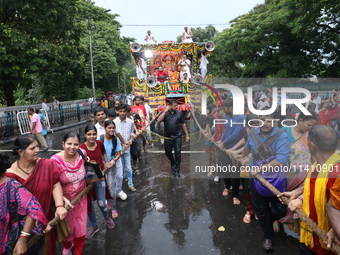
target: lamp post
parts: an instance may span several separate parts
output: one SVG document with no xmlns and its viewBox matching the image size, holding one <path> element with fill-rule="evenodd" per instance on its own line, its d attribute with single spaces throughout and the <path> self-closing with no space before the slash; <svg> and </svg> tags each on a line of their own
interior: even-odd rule
<svg viewBox="0 0 340 255">
<path fill-rule="evenodd" d="M 127 84 L 129 84 L 129 75 L 131 74 L 127 73 Z M 125 95 L 126 93 L 126 89 L 127 85 L 125 85 L 124 92 Z M 126 76 L 124 77 L 126 78 Z M 126 79 L 125 80 L 126 83 Z"/>
<path fill-rule="evenodd" d="M 109 9 L 102 12 L 90 17 L 88 17 L 88 21 L 89 39 L 90 57 L 91 71 L 92 87 L 92 91 L 94 98 L 96 98 L 95 89 L 94 79 L 93 62 L 92 45 L 92 32 L 91 27 L 92 25 L 90 21 L 95 17 L 108 12 L 112 10 L 110 9 Z"/>
</svg>

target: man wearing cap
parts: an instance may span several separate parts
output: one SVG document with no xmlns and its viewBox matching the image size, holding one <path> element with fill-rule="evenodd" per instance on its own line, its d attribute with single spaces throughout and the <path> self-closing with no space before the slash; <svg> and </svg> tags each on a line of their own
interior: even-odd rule
<svg viewBox="0 0 340 255">
<path fill-rule="evenodd" d="M 268 107 L 270 108 L 270 106 L 268 102 L 267 100 L 266 102 L 267 96 L 264 94 L 262 94 L 258 103 L 257 104 L 257 108 L 258 110 L 262 110 L 263 108 Z"/>
</svg>

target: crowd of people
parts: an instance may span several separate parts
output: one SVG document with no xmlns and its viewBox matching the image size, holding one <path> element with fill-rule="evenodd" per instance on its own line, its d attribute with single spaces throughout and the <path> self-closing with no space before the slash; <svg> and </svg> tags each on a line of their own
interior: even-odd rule
<svg viewBox="0 0 340 255">
<path fill-rule="evenodd" d="M 0 233 L 0 254 L 6 253 L 9 248 L 10 243 L 8 230 L 12 227 L 12 216 L 16 214 L 23 216 L 25 221 L 19 232 L 18 240 L 12 248 L 13 254 L 23 254 L 27 248 L 27 243 L 33 235 L 45 233 L 45 238 L 41 238 L 26 254 L 56 254 L 56 241 L 63 243 L 63 255 L 71 254 L 72 247 L 75 254 L 82 254 L 85 240 L 93 237 L 99 230 L 97 223 L 94 205 L 96 201 L 109 229 L 116 227 L 114 221 L 119 215 L 116 205 L 116 198 L 127 200 L 127 194 L 122 190 L 126 179 L 129 191 L 136 192 L 133 181 L 139 174 L 138 163 L 142 161 L 141 156 L 142 149 L 147 150 L 147 145 L 152 146 L 150 133 L 147 129 L 152 118 L 152 111 L 141 96 L 134 96 L 132 106 L 121 102 L 116 97 L 114 102 L 109 98 L 110 105 L 106 106 L 101 98 L 95 99 L 91 96 L 94 107 L 94 123 L 86 126 L 84 132 L 85 141 L 81 143 L 80 134 L 74 133 L 68 133 L 64 136 L 62 144 L 63 150 L 48 159 L 42 159 L 37 156 L 41 147 L 44 151 L 48 150 L 41 130 L 43 123 L 33 109 L 29 107 L 28 112 L 31 117 L 31 134 L 19 136 L 14 143 L 13 154 L 17 156 L 17 160 L 11 165 L 8 161 L 8 156 L 4 155 L 0 156 L 2 162 L 0 177 L 3 209 L 0 214 L 2 227 Z M 70 203 L 91 183 L 86 181 L 88 174 L 85 164 L 87 162 L 95 162 L 102 171 L 106 169 L 105 177 L 94 181 L 92 190 L 74 206 Z M 62 223 L 60 229 L 51 228 L 47 223 L 52 220 L 57 215 Z M 91 222 L 91 227 L 87 230 L 87 219 Z M 67 206 L 73 209 L 69 212 L 66 211 Z M 17 205 L 17 212 L 13 209 Z"/>
<path fill-rule="evenodd" d="M 232 166 L 239 171 L 215 173 L 214 181 L 218 182 L 222 177 L 224 184 L 223 196 L 227 196 L 231 193 L 234 205 L 239 205 L 241 199 L 239 189 L 245 189 L 244 199 L 246 206 L 243 221 L 247 224 L 251 222 L 253 216 L 259 221 L 263 234 L 262 244 L 265 251 L 273 250 L 274 233 L 279 231 L 282 226 L 286 233 L 300 240 L 300 254 L 335 254 L 329 249 L 331 241 L 325 244 L 305 223 L 300 221 L 299 216 L 293 212 L 299 208 L 331 236 L 329 240 L 333 240 L 339 228 L 334 216 L 336 212 L 339 216 L 339 206 L 338 201 L 340 156 L 338 150 L 338 141 L 339 105 L 338 101 L 339 95 L 335 94 L 329 99 L 321 100 L 317 93 L 312 93 L 311 100 L 304 106 L 309 110 L 310 116 L 301 112 L 293 114 L 296 124 L 282 126 L 280 121 L 287 116 L 280 116 L 280 107 L 270 115 L 257 116 L 253 114 L 246 108 L 244 115 L 234 114 L 233 99 L 229 98 L 216 106 L 212 104 L 208 105 L 205 134 L 206 138 L 206 150 L 211 165 Z M 272 102 L 271 94 L 267 92 L 257 92 L 252 95 L 254 109 L 269 110 Z M 274 194 L 255 177 L 259 174 L 282 194 Z M 288 197 L 290 201 L 288 206 L 282 203 L 280 196 Z M 278 93 L 278 103 L 281 107 L 281 94 Z M 220 119 L 224 119 L 226 124 L 218 124 Z"/>
<path fill-rule="evenodd" d="M 61 242 L 63 247 L 63 255 L 73 254 L 79 255 L 83 252 L 85 240 L 91 238 L 100 231 L 94 206 L 96 201 L 108 229 L 115 228 L 115 219 L 120 216 L 116 204 L 117 199 L 126 200 L 128 195 L 122 190 L 125 184 L 130 192 L 137 192 L 133 182 L 140 174 L 139 166 L 142 150 L 147 150 L 147 145 L 152 146 L 150 133 L 147 128 L 152 124 L 164 122 L 164 149 L 171 166 L 171 170 L 175 178 L 180 177 L 182 134 L 188 142 L 190 138 L 182 113 L 177 110 L 178 104 L 177 100 L 171 100 L 164 111 L 155 116 L 142 96 L 135 96 L 131 106 L 118 100 L 113 101 L 113 107 L 106 106 L 101 98 L 92 98 L 94 105 L 94 122 L 86 126 L 83 134 L 67 133 L 62 140 L 63 150 L 49 159 L 39 158 L 39 142 L 43 149 L 45 144 L 34 133 L 20 136 L 14 141 L 13 153 L 18 159 L 11 165 L 8 160 L 8 156 L 0 154 L 0 187 L 1 191 L 0 230 L 0 253 L 4 254 L 12 249 L 15 254 L 25 254 L 27 245 L 32 236 L 44 233 L 44 237 L 29 248 L 26 254 L 56 254 L 56 241 Z M 336 126 L 340 119 L 333 119 L 334 107 L 339 112 L 338 94 L 334 94 L 330 100 L 320 100 L 320 107 L 311 109 L 310 103 L 317 104 L 315 93 L 306 106 L 310 115 L 301 112 L 295 115 L 295 125 L 279 127 L 274 119 L 280 119 L 284 116 L 277 116 L 278 112 L 257 116 L 246 110 L 244 115 L 234 114 L 233 99 L 224 97 L 222 103 L 208 105 L 208 114 L 205 121 L 206 149 L 211 165 L 231 166 L 239 171 L 222 172 L 213 177 L 217 183 L 222 177 L 224 186 L 221 196 L 232 196 L 232 203 L 237 207 L 243 199 L 246 205 L 243 220 L 248 225 L 254 217 L 260 224 L 263 234 L 262 244 L 265 251 L 274 250 L 274 235 L 282 226 L 288 234 L 300 240 L 300 254 L 334 254 L 330 247 L 333 240 L 339 243 L 340 229 L 338 222 L 340 211 L 340 180 L 339 176 L 340 158 L 338 151 L 338 131 Z M 85 162 L 91 162 L 98 165 L 105 175 L 93 182 L 93 188 L 74 205 L 70 204 L 91 182 Z M 305 222 L 301 221 L 295 212 L 298 207 L 323 230 L 327 232 L 328 242 L 322 241 Z M 270 94 L 260 93 L 254 95 L 254 105 L 257 109 L 268 110 L 271 103 Z M 12 219 L 19 214 L 21 218 L 18 241 L 11 246 L 9 235 L 10 230 L 15 228 Z M 256 178 L 259 174 L 282 193 L 277 195 L 273 193 Z M 33 109 L 29 109 L 35 129 L 40 122 Z M 48 224 L 56 215 L 61 220 L 56 229 Z M 282 195 L 289 199 L 288 206 L 281 201 Z M 268 98 L 267 103 L 263 108 L 261 101 Z M 224 124 L 213 124 L 224 118 Z M 240 194 L 240 189 L 245 189 L 244 197 Z M 84 136 L 85 140 L 82 144 L 80 136 Z M 91 226 L 87 228 L 88 218 Z M 325 110 L 330 113 L 322 115 Z"/>
</svg>

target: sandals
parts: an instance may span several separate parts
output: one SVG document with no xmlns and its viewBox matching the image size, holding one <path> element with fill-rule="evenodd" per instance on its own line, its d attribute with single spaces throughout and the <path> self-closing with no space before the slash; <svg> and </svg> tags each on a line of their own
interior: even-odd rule
<svg viewBox="0 0 340 255">
<path fill-rule="evenodd" d="M 138 168 L 132 168 L 134 174 L 136 175 L 140 175 L 140 172 Z"/>
<path fill-rule="evenodd" d="M 128 189 L 133 192 L 136 192 L 137 191 L 134 186 L 129 186 Z"/>
<path fill-rule="evenodd" d="M 248 224 L 251 223 L 251 214 L 245 214 L 243 218 L 243 222 Z"/>
</svg>

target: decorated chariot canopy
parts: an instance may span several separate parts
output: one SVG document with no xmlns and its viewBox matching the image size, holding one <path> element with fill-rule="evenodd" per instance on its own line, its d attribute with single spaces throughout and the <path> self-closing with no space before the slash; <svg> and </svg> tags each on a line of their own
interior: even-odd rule
<svg viewBox="0 0 340 255">
<path fill-rule="evenodd" d="M 151 99 L 152 103 L 160 105 L 159 101 L 163 100 L 170 93 L 183 93 L 181 94 L 193 93 L 199 85 L 196 81 L 202 79 L 206 72 L 202 72 L 202 65 L 205 69 L 208 62 L 206 58 L 208 57 L 215 46 L 213 42 L 202 43 L 198 42 L 194 43 L 175 43 L 171 41 L 167 42 L 165 41 L 161 44 L 144 44 L 134 43 L 130 45 L 130 52 L 136 64 L 136 69 L 137 77 L 131 77 L 133 92 L 144 96 Z M 183 105 L 183 109 L 189 108 Z M 186 62 L 187 65 L 181 64 Z M 184 103 L 188 103 L 186 99 Z"/>
</svg>

